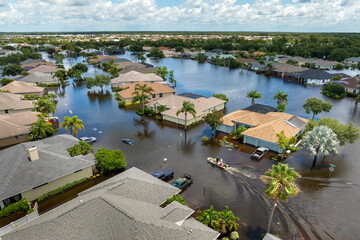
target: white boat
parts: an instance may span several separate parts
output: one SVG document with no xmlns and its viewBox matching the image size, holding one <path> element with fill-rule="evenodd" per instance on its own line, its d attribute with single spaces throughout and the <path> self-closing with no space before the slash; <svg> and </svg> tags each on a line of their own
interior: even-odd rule
<svg viewBox="0 0 360 240">
<path fill-rule="evenodd" d="M 73 113 L 70 109 L 69 112 L 70 114 L 74 114 Z"/>
<path fill-rule="evenodd" d="M 222 164 L 221 164 L 216 161 L 216 158 L 209 157 L 208 156 L 207 161 L 213 165 L 218 167 L 222 169 L 226 169 L 228 166 L 229 165 L 223 162 Z"/>
</svg>

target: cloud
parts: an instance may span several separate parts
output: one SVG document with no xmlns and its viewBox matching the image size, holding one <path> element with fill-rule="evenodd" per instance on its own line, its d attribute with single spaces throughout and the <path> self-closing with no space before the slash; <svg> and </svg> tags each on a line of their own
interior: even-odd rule
<svg viewBox="0 0 360 240">
<path fill-rule="evenodd" d="M 248 4 L 238 0 L 186 0 L 178 5 L 164 6 L 159 7 L 155 0 L 32 0 L 17 0 L 7 3 L 0 0 L 0 31 L 12 31 L 16 28 L 22 31 L 27 30 L 37 31 L 37 29 L 46 31 L 69 30 L 205 30 L 232 31 L 247 30 L 270 31 L 310 31 L 314 30 L 331 31 L 337 30 L 352 31 L 360 31 L 360 22 L 359 15 L 360 7 L 357 3 L 358 0 L 293 0 L 289 4 L 281 0 L 255 0 Z"/>
</svg>

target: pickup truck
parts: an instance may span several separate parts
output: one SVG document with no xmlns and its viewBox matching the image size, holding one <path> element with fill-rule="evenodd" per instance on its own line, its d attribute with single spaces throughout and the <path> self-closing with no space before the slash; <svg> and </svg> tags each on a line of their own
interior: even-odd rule
<svg viewBox="0 0 360 240">
<path fill-rule="evenodd" d="M 266 154 L 269 150 L 269 149 L 264 147 L 261 147 L 257 148 L 255 152 L 252 153 L 251 158 L 252 159 L 257 160 L 261 160 Z"/>
<path fill-rule="evenodd" d="M 160 170 L 153 173 L 152 176 L 153 176 L 164 181 L 166 181 L 172 178 L 173 178 L 174 174 L 174 172 L 172 170 L 168 169 L 163 169 L 165 170 Z"/>
<path fill-rule="evenodd" d="M 183 190 L 191 184 L 193 180 L 191 176 L 187 174 L 184 174 L 183 177 L 177 179 L 171 184 L 174 186 L 182 190 Z"/>
</svg>

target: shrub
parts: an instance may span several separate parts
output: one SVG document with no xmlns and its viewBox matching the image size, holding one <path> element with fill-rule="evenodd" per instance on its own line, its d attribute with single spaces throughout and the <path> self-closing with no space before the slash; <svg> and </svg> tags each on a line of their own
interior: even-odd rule
<svg viewBox="0 0 360 240">
<path fill-rule="evenodd" d="M 347 97 L 351 97 L 356 98 L 358 95 L 356 93 L 348 92 L 347 93 Z"/>
<path fill-rule="evenodd" d="M 120 170 L 125 167 L 126 167 L 126 162 L 124 157 L 121 151 L 119 150 L 113 150 L 102 148 L 100 148 L 95 155 L 96 160 L 97 162 L 97 166 L 101 169 L 101 173 Z"/>
<path fill-rule="evenodd" d="M 295 147 L 287 147 L 287 150 L 290 150 L 292 152 L 296 152 L 297 150 L 297 148 Z"/>
<path fill-rule="evenodd" d="M 186 202 L 182 197 L 180 194 L 174 194 L 173 196 L 167 199 L 164 205 L 164 207 L 168 205 L 174 201 L 176 201 L 186 206 L 188 206 Z"/>
<path fill-rule="evenodd" d="M 1 82 L 2 86 L 4 86 L 14 81 L 13 79 L 7 78 L 2 78 L 0 82 Z"/>
<path fill-rule="evenodd" d="M 21 211 L 25 212 L 29 210 L 30 209 L 29 202 L 27 199 L 21 199 L 21 200 L 15 203 L 9 205 L 1 210 L 0 211 L 0 218 L 5 217 L 17 212 Z"/>
<path fill-rule="evenodd" d="M 59 87 L 60 85 L 60 83 L 48 83 L 50 84 L 42 83 L 38 83 L 37 86 L 40 87 Z"/>
<path fill-rule="evenodd" d="M 138 102 L 127 102 L 125 103 L 125 107 L 129 106 L 136 105 L 140 104 L 140 101 L 136 101 Z"/>
<path fill-rule="evenodd" d="M 241 140 L 243 139 L 243 135 L 242 132 L 243 132 L 248 129 L 243 126 L 241 126 L 235 130 L 232 134 L 233 134 L 233 139 L 236 140 Z"/>
<path fill-rule="evenodd" d="M 347 96 L 347 94 L 345 90 L 344 86 L 342 86 L 338 84 L 328 83 L 323 87 L 323 91 L 321 93 L 331 98 L 338 99 L 339 99 L 343 98 Z"/>
<path fill-rule="evenodd" d="M 231 240 L 235 240 L 239 239 L 239 235 L 238 232 L 234 231 L 232 232 L 231 233 L 230 238 Z"/>
<path fill-rule="evenodd" d="M 29 210 L 27 210 L 27 215 L 33 213 L 35 210 L 33 208 L 29 208 Z"/>
<path fill-rule="evenodd" d="M 71 157 L 74 157 L 80 155 L 86 155 L 93 152 L 93 150 L 92 146 L 88 144 L 88 143 L 84 141 L 80 141 L 79 144 L 75 144 L 75 145 L 67 149 L 67 150 Z"/>
<path fill-rule="evenodd" d="M 29 72 L 25 71 L 23 71 L 18 75 L 26 75 L 24 76 L 30 75 Z"/>
<path fill-rule="evenodd" d="M 149 108 L 146 108 L 145 106 L 144 111 L 145 115 L 152 116 L 156 114 L 157 113 L 153 110 Z"/>
<path fill-rule="evenodd" d="M 88 178 L 84 178 L 77 181 L 75 181 L 71 183 L 69 183 L 64 186 L 49 192 L 41 196 L 36 200 L 39 202 L 40 202 L 52 196 L 64 191 L 81 183 L 86 181 L 87 179 Z"/>
<path fill-rule="evenodd" d="M 201 139 L 202 142 L 207 142 L 209 140 L 207 136 L 203 136 Z"/>
<path fill-rule="evenodd" d="M 119 107 L 123 107 L 126 106 L 126 102 L 124 101 L 119 101 L 118 104 Z"/>
<path fill-rule="evenodd" d="M 219 93 L 221 94 L 215 94 L 212 96 L 225 101 L 227 102 L 230 100 L 225 96 L 227 95 L 223 94 Z"/>
<path fill-rule="evenodd" d="M 37 100 L 39 97 L 35 94 L 25 94 L 24 98 L 22 99 L 25 100 Z"/>
<path fill-rule="evenodd" d="M 154 117 L 158 120 L 162 120 L 163 118 L 163 116 L 161 115 L 157 115 Z"/>
<path fill-rule="evenodd" d="M 123 87 L 119 87 L 114 90 L 117 92 L 119 92 L 127 89 L 130 87 L 121 88 Z"/>
</svg>

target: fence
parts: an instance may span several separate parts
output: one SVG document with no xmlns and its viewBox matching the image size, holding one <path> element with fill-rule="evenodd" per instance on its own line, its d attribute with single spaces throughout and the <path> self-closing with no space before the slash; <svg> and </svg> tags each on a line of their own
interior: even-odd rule
<svg viewBox="0 0 360 240">
<path fill-rule="evenodd" d="M 37 202 L 36 202 L 33 209 L 35 210 L 34 212 L 25 216 L 24 217 L 17 220 L 1 228 L 0 229 L 0 237 L 5 234 L 16 228 L 38 217 L 39 215 L 37 210 L 38 206 Z"/>
</svg>

